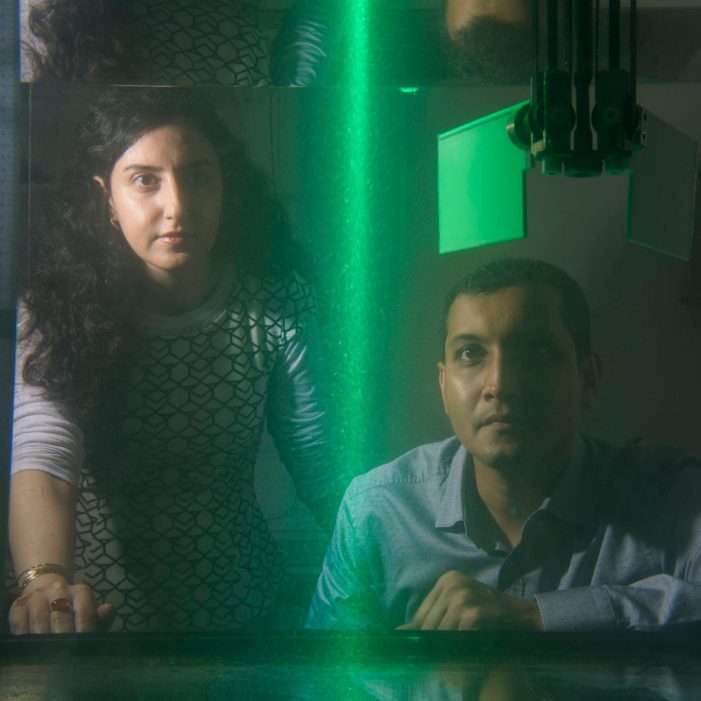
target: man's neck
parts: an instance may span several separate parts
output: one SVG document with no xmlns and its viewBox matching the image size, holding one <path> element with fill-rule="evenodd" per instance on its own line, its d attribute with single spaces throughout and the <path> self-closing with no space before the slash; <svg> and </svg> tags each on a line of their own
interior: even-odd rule
<svg viewBox="0 0 701 701">
<path fill-rule="evenodd" d="M 476 487 L 480 497 L 492 516 L 507 538 L 513 548 L 520 542 L 523 525 L 526 521 L 540 506 L 546 497 L 551 494 L 565 469 L 569 458 L 569 454 L 558 459 L 542 461 L 538 464 L 513 466 L 507 469 L 488 466 L 475 458 L 474 463 Z"/>
</svg>

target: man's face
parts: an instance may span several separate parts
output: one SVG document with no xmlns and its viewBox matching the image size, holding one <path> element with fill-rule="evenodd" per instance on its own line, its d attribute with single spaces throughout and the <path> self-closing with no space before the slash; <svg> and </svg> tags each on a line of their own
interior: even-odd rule
<svg viewBox="0 0 701 701">
<path fill-rule="evenodd" d="M 439 381 L 445 410 L 456 434 L 478 463 L 506 472 L 565 461 L 571 451 L 581 408 L 593 402 L 598 382 L 598 365 L 595 357 L 579 361 L 572 337 L 562 321 L 560 294 L 547 283 L 529 286 L 506 288 L 490 294 L 458 296 L 452 304 L 448 317 L 444 361 L 439 363 Z"/>
<path fill-rule="evenodd" d="M 473 84 L 523 84 L 528 82 L 531 70 L 532 51 L 530 14 L 531 0 L 446 0 L 445 9 L 446 47 L 447 59 L 456 71 Z"/>
<path fill-rule="evenodd" d="M 530 15 L 530 0 L 446 0 L 445 7 L 445 21 L 448 32 L 451 37 L 455 37 L 459 31 L 479 17 L 491 16 L 504 22 L 516 23 L 526 21 Z"/>
</svg>

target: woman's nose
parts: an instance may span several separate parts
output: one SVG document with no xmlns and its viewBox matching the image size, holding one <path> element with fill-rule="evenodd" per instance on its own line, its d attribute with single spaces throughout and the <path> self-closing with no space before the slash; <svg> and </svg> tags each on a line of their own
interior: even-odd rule
<svg viewBox="0 0 701 701">
<path fill-rule="evenodd" d="M 187 205 L 186 198 L 186 192 L 176 178 L 167 178 L 162 189 L 162 202 L 163 212 L 166 219 L 177 221 L 181 220 L 186 211 Z"/>
</svg>

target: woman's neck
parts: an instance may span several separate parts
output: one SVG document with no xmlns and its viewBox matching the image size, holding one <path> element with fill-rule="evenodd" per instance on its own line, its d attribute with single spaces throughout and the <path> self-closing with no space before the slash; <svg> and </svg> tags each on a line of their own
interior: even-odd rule
<svg viewBox="0 0 701 701">
<path fill-rule="evenodd" d="M 148 311 L 163 316 L 175 316 L 186 313 L 200 306 L 211 294 L 219 278 L 219 270 L 207 262 L 198 269 L 189 268 L 164 271 L 150 272 L 147 278 L 145 288 L 145 306 Z"/>
</svg>

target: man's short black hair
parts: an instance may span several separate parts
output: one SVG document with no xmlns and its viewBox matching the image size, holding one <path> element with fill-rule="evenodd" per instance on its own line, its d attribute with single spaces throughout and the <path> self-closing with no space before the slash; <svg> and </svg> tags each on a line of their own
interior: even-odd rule
<svg viewBox="0 0 701 701">
<path fill-rule="evenodd" d="M 564 324 L 573 339 L 578 358 L 581 360 L 591 356 L 590 319 L 589 306 L 583 291 L 579 284 L 563 270 L 553 265 L 540 260 L 521 258 L 500 258 L 478 267 L 455 285 L 448 295 L 443 310 L 441 321 L 441 336 L 444 347 L 447 334 L 447 321 L 450 308 L 457 297 L 461 295 L 477 295 L 493 293 L 509 287 L 518 287 L 547 284 L 553 287 L 559 294 L 562 301 L 561 311 Z"/>
</svg>

